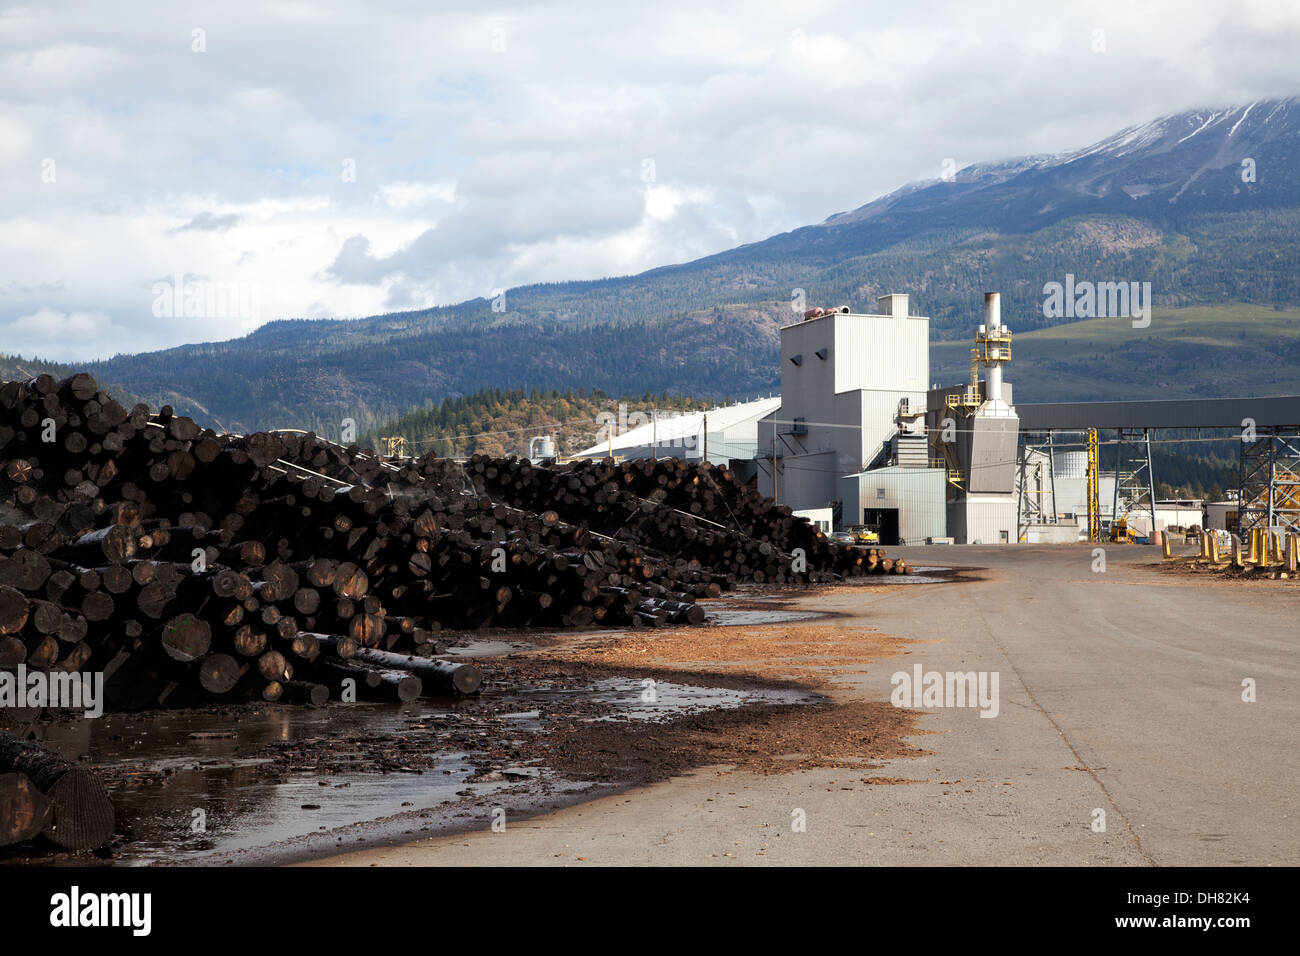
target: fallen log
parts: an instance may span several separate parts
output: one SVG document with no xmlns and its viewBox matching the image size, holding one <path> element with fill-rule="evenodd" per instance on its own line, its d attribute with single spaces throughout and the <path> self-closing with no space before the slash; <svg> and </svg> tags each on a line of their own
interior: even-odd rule
<svg viewBox="0 0 1300 956">
<path fill-rule="evenodd" d="M 25 775 L 49 802 L 49 814 L 40 833 L 58 845 L 74 851 L 96 849 L 106 844 L 113 836 L 115 824 L 112 802 L 102 780 L 92 772 L 78 767 L 56 754 L 36 744 L 5 733 L 0 733 L 0 774 L 20 773 Z"/>
<path fill-rule="evenodd" d="M 476 665 L 400 654 L 368 648 L 358 648 L 351 661 L 371 665 L 390 671 L 407 671 L 421 678 L 426 694 L 434 690 L 465 695 L 477 693 L 482 684 L 482 670 Z M 322 644 L 333 647 L 337 639 L 328 635 L 317 635 Z"/>
<path fill-rule="evenodd" d="M 293 702 L 307 704 L 318 707 L 327 704 L 330 699 L 330 688 L 325 684 L 299 680 L 292 680 L 285 682 L 271 682 L 282 690 L 282 698 Z"/>
</svg>

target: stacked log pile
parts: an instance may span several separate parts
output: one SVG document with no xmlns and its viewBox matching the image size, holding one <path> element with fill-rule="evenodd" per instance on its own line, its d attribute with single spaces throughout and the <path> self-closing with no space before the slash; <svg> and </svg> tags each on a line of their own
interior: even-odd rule
<svg viewBox="0 0 1300 956">
<path fill-rule="evenodd" d="M 557 467 L 539 467 L 526 460 L 475 455 L 465 465 L 431 457 L 419 463 L 426 473 L 449 483 L 458 469 L 479 493 L 527 511 L 550 509 L 561 519 L 576 522 L 620 542 L 631 542 L 665 558 L 660 572 L 669 579 L 698 580 L 700 570 L 727 589 L 735 582 L 781 584 L 826 582 L 865 574 L 908 573 L 905 561 L 887 559 L 882 550 L 839 547 L 794 513 L 738 482 L 726 467 L 677 459 L 614 461 L 581 460 Z"/>
<path fill-rule="evenodd" d="M 396 464 L 298 432 L 219 435 L 164 408 L 122 407 L 85 374 L 58 381 L 49 376 L 0 385 L 0 669 L 104 673 L 108 708 L 123 710 L 249 699 L 321 702 L 353 689 L 361 696 L 401 701 L 414 695 L 474 692 L 482 679 L 475 666 L 432 662 L 445 649 L 442 631 L 484 627 L 652 626 L 704 622 L 697 601 L 744 583 L 816 582 L 865 573 L 907 570 L 874 551 L 833 547 L 807 523 L 747 491 L 722 469 L 672 462 L 623 464 L 585 462 L 548 471 L 516 459 L 475 458 L 466 464 L 431 457 Z"/>
</svg>

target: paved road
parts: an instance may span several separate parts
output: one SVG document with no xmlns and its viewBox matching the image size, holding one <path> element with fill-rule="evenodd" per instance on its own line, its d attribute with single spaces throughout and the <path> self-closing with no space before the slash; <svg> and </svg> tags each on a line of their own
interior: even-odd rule
<svg viewBox="0 0 1300 956">
<path fill-rule="evenodd" d="M 914 562 L 983 568 L 973 583 L 841 591 L 818 603 L 888 633 L 915 639 L 911 655 L 884 661 L 843 689 L 847 693 L 887 700 L 892 672 L 920 663 L 925 670 L 999 672 L 1000 714 L 988 720 L 972 709 L 935 709 L 920 722 L 932 734 L 914 739 L 933 755 L 894 761 L 876 774 L 924 781 L 905 785 L 863 785 L 860 773 L 830 770 L 771 776 L 702 770 L 685 777 L 512 824 L 501 835 L 485 830 L 334 858 L 344 864 L 862 864 L 1267 865 L 1300 863 L 1300 625 L 1300 589 L 1215 585 L 1152 571 L 1152 548 L 1110 546 L 1105 571 L 1097 573 L 1089 546 L 897 548 Z M 1242 702 L 1242 680 L 1256 681 L 1258 702 Z M 805 813 L 806 832 L 791 832 L 791 813 Z M 1105 811 L 1105 833 L 1092 829 L 1097 811 Z"/>
</svg>

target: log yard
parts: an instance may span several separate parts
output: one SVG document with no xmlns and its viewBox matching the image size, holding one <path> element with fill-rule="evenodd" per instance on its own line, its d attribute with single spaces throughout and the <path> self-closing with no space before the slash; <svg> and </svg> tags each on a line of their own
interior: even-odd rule
<svg viewBox="0 0 1300 956">
<path fill-rule="evenodd" d="M 873 948 L 1040 947 L 1050 939 L 1248 942 L 1251 929 L 1286 930 L 1287 873 L 1300 865 L 1300 5 L 1267 0 L 1125 0 L 530 3 L 345 0 L 55 0 L 0 9 L 0 822 L 0 926 L 10 947 L 329 948 L 513 943 L 544 934 L 676 946 L 682 921 L 659 904 L 683 899 L 737 944 L 769 945 L 774 924 L 838 944 L 846 913 Z"/>
<path fill-rule="evenodd" d="M 1014 407 L 1001 378 L 1011 340 L 989 293 L 969 384 L 883 396 L 879 375 L 856 383 L 886 414 L 849 429 L 790 415 L 825 385 L 784 370 L 781 403 L 750 423 L 795 452 L 716 464 L 705 458 L 706 431 L 674 456 L 623 454 L 641 440 L 633 428 L 612 449 L 571 458 L 388 456 L 298 430 L 220 434 L 167 407 L 123 406 L 85 372 L 0 385 L 5 524 L 0 525 L 0 677 L 4 863 L 17 867 L 78 857 L 103 865 L 146 864 L 494 862 L 611 863 L 987 861 L 1112 864 L 1219 863 L 1223 840 L 1242 858 L 1297 863 L 1284 814 L 1267 827 L 1267 807 L 1285 808 L 1292 775 L 1254 770 L 1258 747 L 1286 748 L 1285 722 L 1255 723 L 1259 712 L 1296 706 L 1291 698 L 1228 709 L 1261 678 L 1294 666 L 1284 643 L 1251 641 L 1282 626 L 1297 595 L 1297 502 L 1280 473 L 1300 398 Z M 1150 420 L 1149 430 L 1221 426 L 1249 405 L 1270 448 L 1243 447 L 1242 456 L 1273 455 L 1273 481 L 1239 488 L 1242 537 L 1199 527 L 1175 538 L 1150 492 L 1151 459 L 1105 476 L 1123 512 L 1100 534 L 1096 452 L 1077 475 L 1065 446 L 1079 423 Z M 794 350 L 812 333 L 830 344 L 824 383 L 844 383 L 838 364 L 870 369 L 881 326 L 925 330 L 896 295 L 875 315 L 818 309 L 784 330 Z M 831 524 L 865 523 L 884 545 L 862 543 L 760 492 L 762 470 L 791 498 L 825 472 L 797 475 L 798 450 L 830 444 L 871 464 L 846 478 Z M 1198 776 L 1178 785 L 1185 827 L 1166 818 L 1171 765 Z M 915 364 L 892 362 L 887 376 L 929 377 L 924 335 Z M 1032 462 L 1054 478 L 1046 503 L 1024 481 Z M 534 820 L 509 842 L 490 839 L 513 819 Z M 1191 759 L 1211 739 L 1214 763 Z M 795 829 L 774 814 L 789 802 Z M 807 814 L 834 824 L 808 832 Z M 1241 628 L 1221 629 L 1226 606 Z M 1028 418 L 1042 433 L 1016 434 Z"/>
</svg>

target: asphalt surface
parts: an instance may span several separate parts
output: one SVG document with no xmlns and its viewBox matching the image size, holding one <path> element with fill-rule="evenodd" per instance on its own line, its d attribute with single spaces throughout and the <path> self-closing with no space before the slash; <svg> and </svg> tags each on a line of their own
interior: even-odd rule
<svg viewBox="0 0 1300 956">
<path fill-rule="evenodd" d="M 999 674 L 999 715 L 983 719 L 976 708 L 928 708 L 913 742 L 932 753 L 893 761 L 868 774 L 839 769 L 764 776 L 715 768 L 506 825 L 495 833 L 488 818 L 468 833 L 343 855 L 319 862 L 346 865 L 751 864 L 1272 865 L 1300 863 L 1300 764 L 1296 747 L 1300 717 L 1300 587 L 1289 582 L 1221 583 L 1154 570 L 1155 548 L 1109 545 L 1104 572 L 1096 569 L 1092 546 L 891 548 L 915 563 L 977 568 L 966 583 L 835 590 L 814 605 L 848 615 L 827 626 L 866 625 L 913 641 L 911 653 L 839 678 L 837 694 L 887 700 L 896 671 L 985 671 Z M 1245 679 L 1255 681 L 1257 701 L 1242 701 Z M 865 783 L 867 777 L 915 781 L 911 783 Z"/>
</svg>

